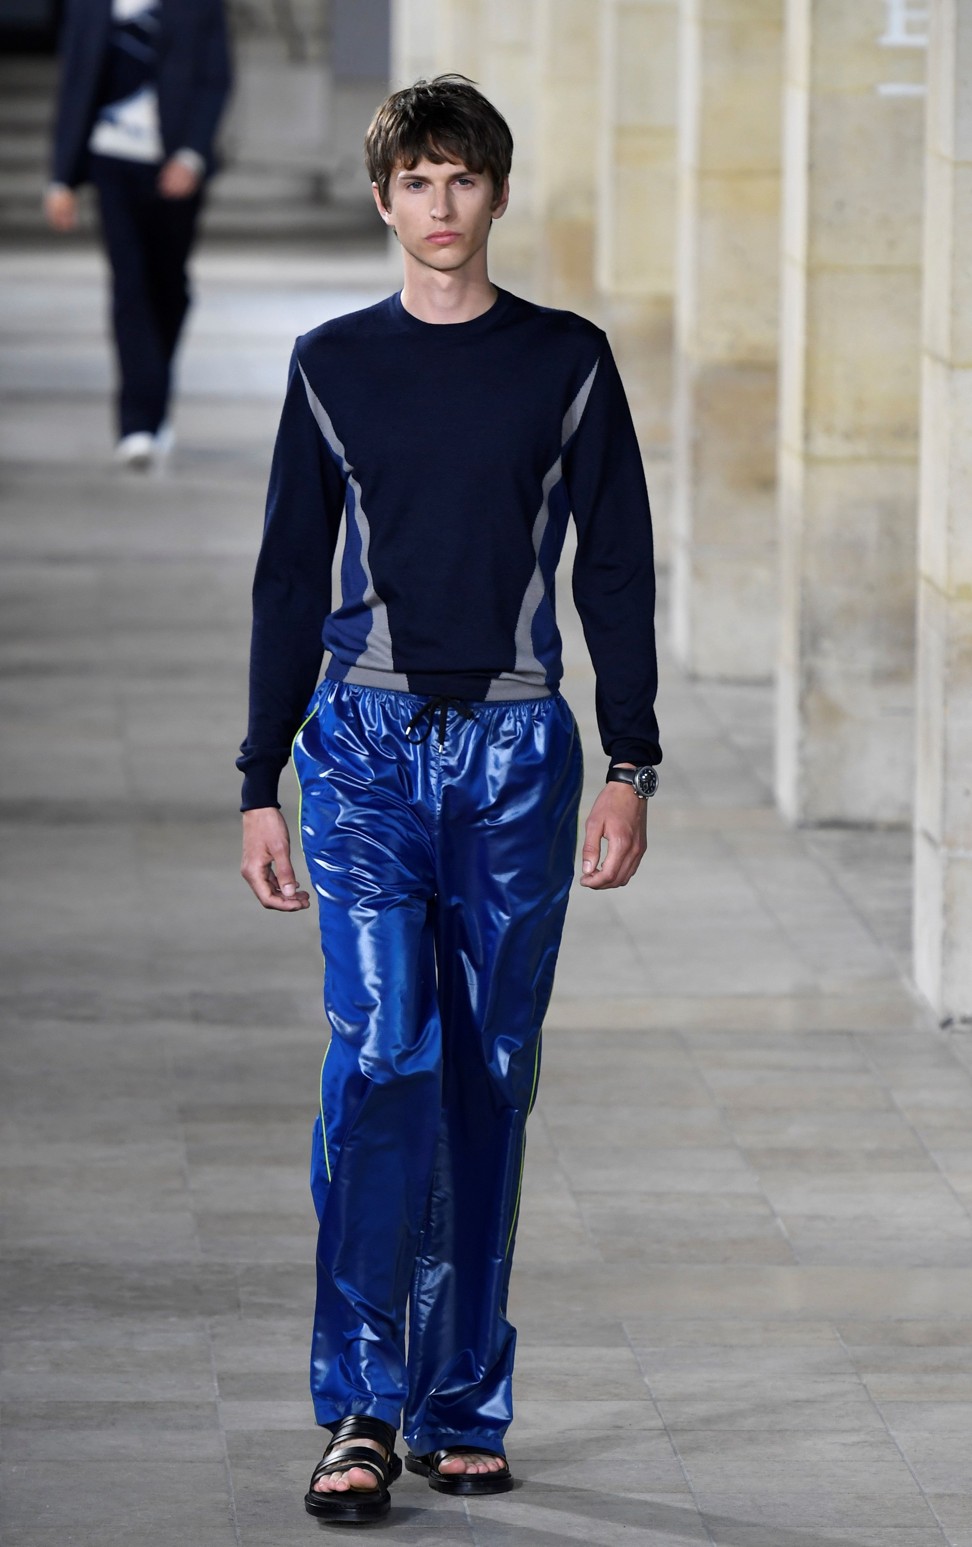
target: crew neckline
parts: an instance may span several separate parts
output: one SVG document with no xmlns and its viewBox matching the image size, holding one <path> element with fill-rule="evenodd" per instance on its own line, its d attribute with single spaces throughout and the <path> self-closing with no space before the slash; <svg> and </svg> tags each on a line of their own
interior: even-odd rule
<svg viewBox="0 0 972 1547">
<path fill-rule="evenodd" d="M 438 335 L 445 338 L 467 337 L 492 327 L 507 307 L 511 298 L 509 293 L 496 285 L 496 298 L 489 308 L 472 319 L 453 323 L 433 323 L 417 317 L 404 306 L 401 289 L 394 294 L 393 303 L 396 307 L 401 321 L 413 332 L 419 332 L 426 336 Z"/>
</svg>

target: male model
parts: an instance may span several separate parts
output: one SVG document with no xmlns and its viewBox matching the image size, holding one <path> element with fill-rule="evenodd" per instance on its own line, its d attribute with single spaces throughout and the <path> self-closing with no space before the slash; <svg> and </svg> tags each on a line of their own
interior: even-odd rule
<svg viewBox="0 0 972 1547">
<path fill-rule="evenodd" d="M 275 789 L 291 745 L 301 786 L 300 834 L 319 908 L 331 1041 L 323 1064 L 311 1179 L 320 1223 L 311 1381 L 317 1421 L 334 1435 L 304 1500 L 311 1513 L 336 1523 L 380 1517 L 402 1464 L 393 1449 L 399 1423 L 410 1448 L 404 1464 L 442 1492 L 497 1493 L 513 1486 L 502 1445 L 510 1419 L 515 1332 L 505 1317 L 529 1110 L 536 1095 L 541 1041 L 574 862 L 581 761 L 577 726 L 563 699 L 553 577 L 571 513 L 579 533 L 573 585 L 597 676 L 597 716 L 611 771 L 586 824 L 581 883 L 597 890 L 626 884 L 645 850 L 645 803 L 657 779 L 651 524 L 641 462 L 624 395 L 603 333 L 580 317 L 531 305 L 491 285 L 485 260 L 490 226 L 506 209 L 512 141 L 503 118 L 464 77 L 444 76 L 394 94 L 377 112 L 365 143 L 378 211 L 402 244 L 403 291 L 297 339 L 275 455 L 254 595 L 250 726 L 239 763 L 244 772 L 244 875 L 264 907 L 296 912 L 310 903 L 297 886 Z M 331 610 L 330 569 L 342 521 L 345 526 L 340 605 Z M 324 642 L 328 667 L 315 692 Z"/>
<path fill-rule="evenodd" d="M 77 186 L 90 179 L 98 194 L 102 234 L 113 274 L 112 316 L 119 374 L 117 460 L 143 470 L 168 449 L 171 437 L 167 422 L 173 359 L 190 301 L 186 267 L 194 237 L 206 175 L 213 167 L 213 138 L 229 91 L 230 75 L 222 0 L 68 0 L 63 28 L 51 182 L 44 200 L 48 221 L 55 230 L 72 230 L 77 222 Z"/>
</svg>

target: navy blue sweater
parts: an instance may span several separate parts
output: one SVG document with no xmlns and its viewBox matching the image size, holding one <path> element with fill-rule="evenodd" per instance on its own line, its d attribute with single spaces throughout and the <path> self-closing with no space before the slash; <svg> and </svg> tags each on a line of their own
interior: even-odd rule
<svg viewBox="0 0 972 1547">
<path fill-rule="evenodd" d="M 481 702 L 541 697 L 557 690 L 563 671 L 554 604 L 554 576 L 571 512 L 579 535 L 572 587 L 596 675 L 596 710 L 603 747 L 614 761 L 660 762 L 655 713 L 654 580 L 650 513 L 641 458 L 619 375 L 603 332 L 574 314 L 538 307 L 501 290 L 492 308 L 468 323 L 428 324 L 406 312 L 398 295 L 317 328 L 297 340 L 271 471 L 263 541 L 254 581 L 249 730 L 237 764 L 244 772 L 243 809 L 276 804 L 277 781 L 316 684 L 324 651 L 329 652 L 327 678 Z M 331 611 L 331 568 L 343 517 L 346 525 L 339 607 Z"/>
</svg>

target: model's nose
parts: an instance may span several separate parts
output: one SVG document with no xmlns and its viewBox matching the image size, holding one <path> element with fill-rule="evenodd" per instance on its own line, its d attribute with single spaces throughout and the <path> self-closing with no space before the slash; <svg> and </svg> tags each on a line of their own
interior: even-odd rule
<svg viewBox="0 0 972 1547">
<path fill-rule="evenodd" d="M 438 190 L 435 194 L 431 214 L 433 219 L 445 220 L 451 212 L 451 201 L 450 192 L 448 188 Z"/>
</svg>

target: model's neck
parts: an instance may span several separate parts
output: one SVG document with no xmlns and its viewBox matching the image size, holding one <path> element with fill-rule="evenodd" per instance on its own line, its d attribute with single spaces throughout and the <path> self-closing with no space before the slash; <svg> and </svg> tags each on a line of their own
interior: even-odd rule
<svg viewBox="0 0 972 1547">
<path fill-rule="evenodd" d="M 464 271 L 442 274 L 413 263 L 406 263 L 401 297 L 402 305 L 411 315 L 424 322 L 435 324 L 453 324 L 471 321 L 491 309 L 497 298 L 497 288 L 490 281 L 484 265 L 479 273 L 470 274 Z"/>
</svg>

